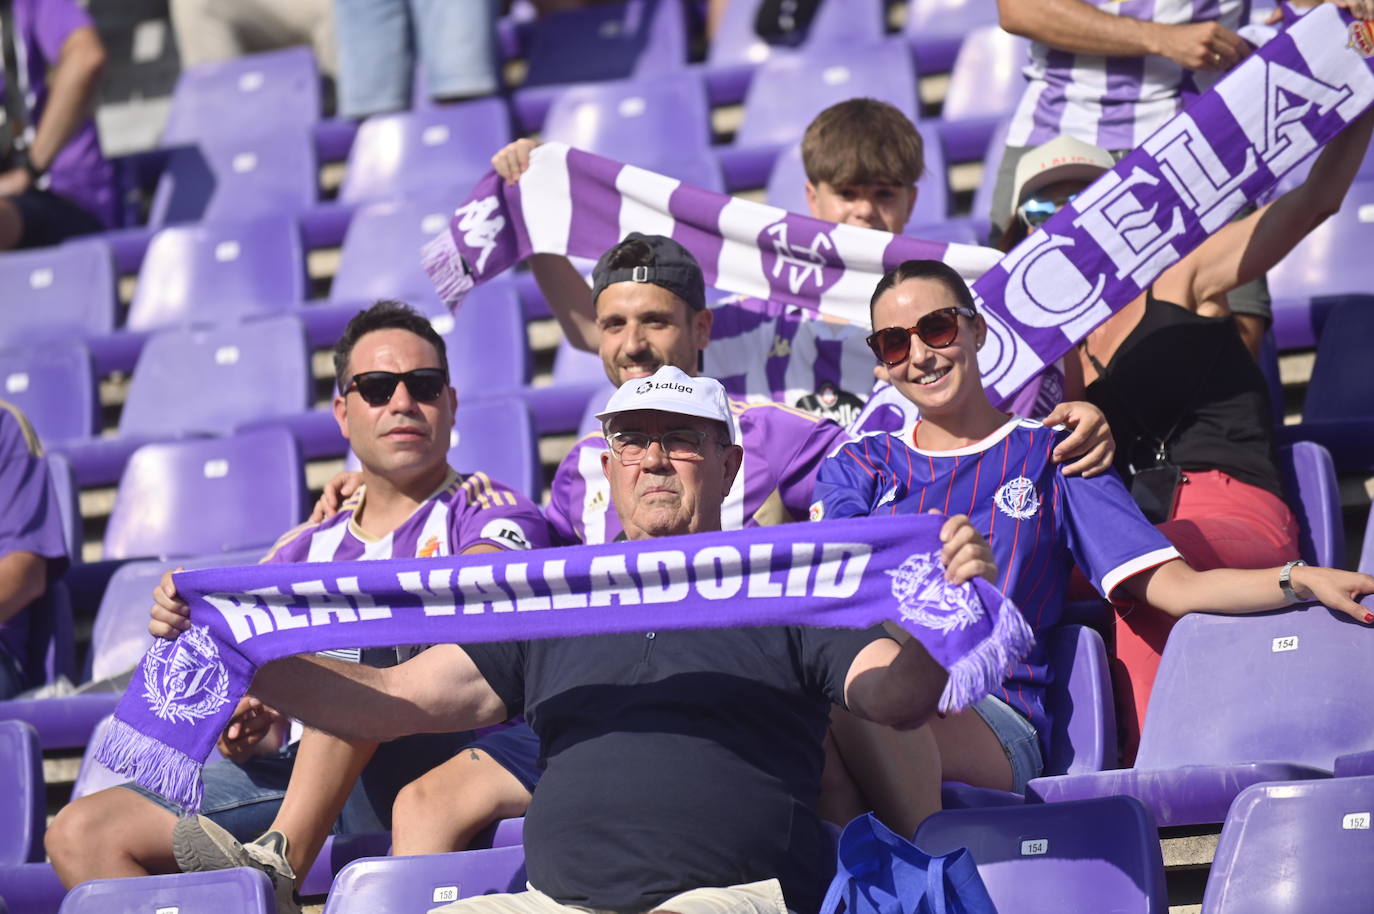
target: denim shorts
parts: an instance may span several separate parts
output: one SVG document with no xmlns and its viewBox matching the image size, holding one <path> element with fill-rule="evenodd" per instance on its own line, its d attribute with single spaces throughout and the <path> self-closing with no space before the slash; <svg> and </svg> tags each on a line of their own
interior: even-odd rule
<svg viewBox="0 0 1374 914">
<path fill-rule="evenodd" d="M 1009 705 L 992 695 L 989 695 L 973 706 L 973 710 L 987 723 L 997 737 L 1011 765 L 1013 776 L 1012 792 L 1024 793 L 1026 784 L 1043 773 L 1043 757 L 1038 733 L 1028 720 Z"/>
<path fill-rule="evenodd" d="M 539 739 L 529 726 L 523 721 L 512 726 L 486 734 L 463 748 L 481 749 L 515 777 L 532 794 L 542 774 Z"/>
<path fill-rule="evenodd" d="M 332 831 L 347 834 L 390 830 L 391 810 L 396 794 L 408 783 L 451 758 L 472 739 L 471 731 L 447 734 L 417 734 L 382 744 L 354 787 Z M 241 765 L 223 759 L 206 765 L 201 775 L 204 787 L 201 812 L 242 841 L 250 841 L 269 829 L 284 798 L 294 764 L 297 742 L 275 754 L 251 759 Z M 163 809 L 181 816 L 183 809 L 133 782 L 122 787 L 135 791 Z"/>
</svg>

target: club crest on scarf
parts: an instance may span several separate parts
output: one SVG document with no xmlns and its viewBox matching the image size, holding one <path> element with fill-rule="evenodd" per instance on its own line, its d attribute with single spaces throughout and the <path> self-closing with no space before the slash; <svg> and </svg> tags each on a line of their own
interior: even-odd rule
<svg viewBox="0 0 1374 914">
<path fill-rule="evenodd" d="M 219 651 L 206 626 L 194 626 L 174 641 L 157 639 L 146 655 L 143 668 L 144 696 L 153 714 L 160 719 L 175 723 L 193 722 L 213 715 L 228 703 L 228 673 L 219 658 Z"/>
<path fill-rule="evenodd" d="M 1374 55 L 1374 21 L 1366 20 L 1357 20 L 1349 25 L 1349 39 L 1347 47 L 1354 49 L 1363 57 L 1368 58 Z"/>
<path fill-rule="evenodd" d="M 947 582 L 937 552 L 911 554 L 897 569 L 884 572 L 892 578 L 891 593 L 898 602 L 902 618 L 944 634 L 969 628 L 983 618 L 985 611 L 970 589 L 957 587 Z"/>
<path fill-rule="evenodd" d="M 770 284 L 779 294 L 802 295 L 819 295 L 833 285 L 844 272 L 844 264 L 826 265 L 827 258 L 836 259 L 835 246 L 828 233 L 805 228 L 790 215 L 763 229 L 758 238 L 758 243 L 766 276 Z M 810 234 L 810 241 L 800 240 Z"/>
</svg>

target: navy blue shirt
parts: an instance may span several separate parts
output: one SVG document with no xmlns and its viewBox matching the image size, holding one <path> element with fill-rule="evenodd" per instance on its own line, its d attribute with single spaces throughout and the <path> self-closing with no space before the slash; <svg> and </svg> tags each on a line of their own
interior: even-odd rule
<svg viewBox="0 0 1374 914">
<path fill-rule="evenodd" d="M 642 912 L 685 890 L 778 878 L 792 910 L 817 910 L 834 869 L 833 841 L 814 811 L 823 763 L 822 744 L 831 704 L 844 705 L 844 682 L 858 651 L 884 634 L 879 626 L 865 631 L 777 627 L 597 636 L 463 647 L 512 715 L 523 712 L 539 738 L 546 768 L 527 813 L 524 833 L 530 884 L 562 903 L 618 912 Z"/>
</svg>

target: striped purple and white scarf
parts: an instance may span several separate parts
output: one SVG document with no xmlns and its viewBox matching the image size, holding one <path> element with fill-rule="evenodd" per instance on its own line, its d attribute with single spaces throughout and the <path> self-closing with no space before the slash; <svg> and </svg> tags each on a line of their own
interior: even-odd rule
<svg viewBox="0 0 1374 914">
<path fill-rule="evenodd" d="M 694 187 L 638 168 L 551 143 L 534 151 L 529 171 L 514 186 L 489 173 L 456 211 L 449 227 L 424 248 L 423 263 L 446 303 L 456 308 L 468 289 L 537 252 L 596 258 L 631 230 L 672 236 L 697 256 L 709 284 L 724 290 L 800 306 L 815 313 L 864 325 L 871 293 L 882 273 L 908 258 L 943 259 L 968 279 L 991 331 L 979 359 L 990 399 L 1003 402 L 1157 278 L 1374 103 L 1374 59 L 1370 55 L 1370 27 L 1332 4 L 1321 4 L 1248 57 L 1212 90 L 1200 96 L 1018 247 L 1002 258 L 987 248 L 929 242 L 827 222 Z"/>
<path fill-rule="evenodd" d="M 938 706 L 943 711 L 964 709 L 998 687 L 1010 668 L 1032 645 L 1033 633 L 1014 605 L 982 578 L 958 587 L 945 582 L 938 536 L 944 517 L 925 515 L 798 524 L 599 545 L 454 557 L 334 563 L 273 564 L 183 572 L 174 577 L 177 591 L 190 607 L 191 628 L 175 640 L 156 642 L 138 666 L 96 757 L 100 762 L 191 811 L 201 800 L 200 768 L 260 666 L 272 660 L 317 651 L 410 644 L 491 642 L 672 629 L 710 629 L 781 625 L 864 628 L 889 619 L 911 632 L 950 674 Z"/>
</svg>

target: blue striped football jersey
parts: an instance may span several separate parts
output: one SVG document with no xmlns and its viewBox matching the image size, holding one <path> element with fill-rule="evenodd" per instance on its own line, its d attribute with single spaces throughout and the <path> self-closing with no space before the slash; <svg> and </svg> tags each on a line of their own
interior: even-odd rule
<svg viewBox="0 0 1374 914">
<path fill-rule="evenodd" d="M 913 446 L 920 427 L 906 433 L 874 433 L 843 445 L 822 462 L 811 519 L 914 513 L 966 514 L 988 541 L 998 565 L 998 587 L 1013 600 L 1037 634 L 1036 646 L 1009 674 L 998 696 L 1029 719 L 1045 742 L 1051 730 L 1043 702 L 1044 688 L 1052 679 L 1041 634 L 1059 623 L 1071 570 L 1076 563 L 1099 591 L 1110 599 L 1122 581 L 1180 555 L 1144 517 L 1114 471 L 1094 478 L 1063 477 L 1050 455 L 1063 433 L 1035 421 L 1013 417 L 987 439 L 956 450 L 930 451 Z"/>
</svg>

